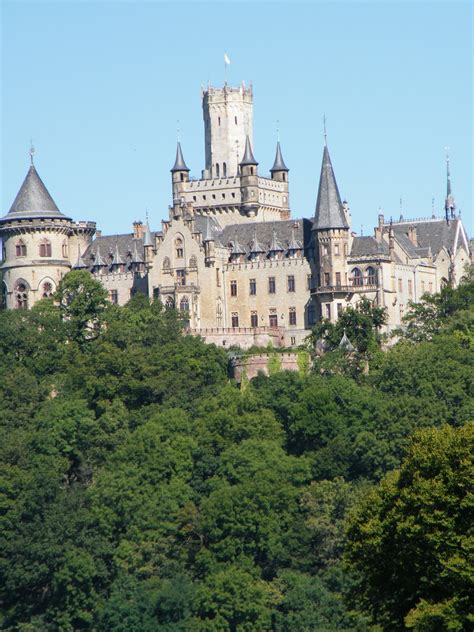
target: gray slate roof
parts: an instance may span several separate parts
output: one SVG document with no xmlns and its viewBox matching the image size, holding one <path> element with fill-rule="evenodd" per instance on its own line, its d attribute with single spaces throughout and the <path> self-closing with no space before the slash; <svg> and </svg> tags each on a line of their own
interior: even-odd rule
<svg viewBox="0 0 474 632">
<path fill-rule="evenodd" d="M 144 250 L 143 239 L 135 239 L 132 232 L 128 234 L 117 234 L 97 237 L 89 246 L 82 256 L 82 258 L 89 268 L 96 258 L 98 248 L 102 258 L 107 265 L 112 265 L 112 261 L 116 253 L 116 247 L 120 258 L 129 263 L 135 259 L 136 253 L 143 262 Z M 153 237 L 161 233 L 152 232 Z"/>
<path fill-rule="evenodd" d="M 221 244 L 231 248 L 236 238 L 245 251 L 250 254 L 255 236 L 259 244 L 266 252 L 270 252 L 271 245 L 274 235 L 285 251 L 288 250 L 292 237 L 292 229 L 294 224 L 294 233 L 298 248 L 303 248 L 308 246 L 311 236 L 311 220 L 301 219 L 297 220 L 288 220 L 269 222 L 249 223 L 229 225 L 224 228 L 220 236 Z"/>
<path fill-rule="evenodd" d="M 176 157 L 174 165 L 171 170 L 172 174 L 173 172 L 184 171 L 188 172 L 190 171 L 186 164 L 183 156 L 181 146 L 179 141 L 177 145 Z"/>
<path fill-rule="evenodd" d="M 69 219 L 60 211 L 37 172 L 35 166 L 31 165 L 16 197 L 7 215 L 0 219 L 0 222 L 10 221 L 13 219 L 28 219 L 43 218 L 47 219 L 52 218 Z"/>
<path fill-rule="evenodd" d="M 349 228 L 336 181 L 327 146 L 324 149 L 315 214 L 314 229 L 342 228 Z"/>
<path fill-rule="evenodd" d="M 283 171 L 288 172 L 289 170 L 286 166 L 282 154 L 280 144 L 280 142 L 277 142 L 276 154 L 275 159 L 273 166 L 270 171 L 271 173 L 279 171 Z"/>
<path fill-rule="evenodd" d="M 258 164 L 253 154 L 253 153 L 250 141 L 249 136 L 247 135 L 244 155 L 240 164 L 240 166 L 254 165 L 257 166 Z"/>
<path fill-rule="evenodd" d="M 379 242 L 372 236 L 356 236 L 353 240 L 350 255 L 352 257 L 370 255 L 375 255 L 379 254 L 384 255 L 389 255 L 389 249 L 388 245 L 385 241 Z"/>
<path fill-rule="evenodd" d="M 445 219 L 439 219 L 415 222 L 394 223 L 393 227 L 396 239 L 405 246 L 407 240 L 417 256 L 422 256 L 420 249 L 426 249 L 430 247 L 433 256 L 437 255 L 444 247 L 448 250 L 453 250 L 458 223 L 461 221 L 459 218 L 451 219 L 448 224 Z M 416 227 L 417 231 L 417 239 L 419 248 L 415 247 L 408 238 L 407 233 L 410 226 Z"/>
</svg>

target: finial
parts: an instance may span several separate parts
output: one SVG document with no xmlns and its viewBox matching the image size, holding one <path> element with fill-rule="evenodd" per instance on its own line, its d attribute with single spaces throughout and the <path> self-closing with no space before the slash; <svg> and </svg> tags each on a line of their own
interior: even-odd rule
<svg viewBox="0 0 474 632">
<path fill-rule="evenodd" d="M 327 146 L 327 138 L 326 121 L 326 116 L 324 113 L 323 118 L 323 125 L 324 141 L 324 145 Z"/>
<path fill-rule="evenodd" d="M 280 140 L 280 133 L 279 124 L 279 120 L 277 120 L 276 123 L 277 140 L 278 143 Z"/>
<path fill-rule="evenodd" d="M 34 158 L 35 150 L 32 139 L 30 139 L 30 148 L 29 152 L 31 164 L 33 167 L 34 163 Z"/>
<path fill-rule="evenodd" d="M 178 118 L 177 123 L 177 142 L 180 142 L 180 122 Z"/>
<path fill-rule="evenodd" d="M 149 216 L 148 208 L 146 208 L 146 221 L 148 224 Z"/>
<path fill-rule="evenodd" d="M 363 224 L 361 224 L 361 232 L 360 233 L 362 237 L 363 235 Z"/>
<path fill-rule="evenodd" d="M 449 163 L 449 148 L 450 150 L 449 146 L 445 146 L 446 158 L 446 162 Z"/>
</svg>

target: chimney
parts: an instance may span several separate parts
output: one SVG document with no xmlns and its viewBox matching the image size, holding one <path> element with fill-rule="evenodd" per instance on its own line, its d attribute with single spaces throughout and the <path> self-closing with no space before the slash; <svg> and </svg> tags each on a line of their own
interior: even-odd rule
<svg viewBox="0 0 474 632">
<path fill-rule="evenodd" d="M 384 224 L 384 215 L 381 213 L 379 213 L 378 218 L 378 225 L 380 229 Z"/>
<path fill-rule="evenodd" d="M 142 239 L 144 234 L 144 230 L 142 221 L 137 221 L 133 222 L 133 235 L 134 239 Z"/>
<path fill-rule="evenodd" d="M 416 226 L 409 226 L 408 233 L 408 237 L 413 245 L 418 248 L 417 234 L 417 230 Z"/>
<path fill-rule="evenodd" d="M 102 235 L 102 231 L 100 230 L 96 230 L 95 235 L 96 238 L 100 238 Z"/>
</svg>

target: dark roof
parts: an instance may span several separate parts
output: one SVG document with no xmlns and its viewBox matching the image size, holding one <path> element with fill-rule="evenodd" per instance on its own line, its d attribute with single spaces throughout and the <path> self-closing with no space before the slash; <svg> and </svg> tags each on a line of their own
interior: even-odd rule
<svg viewBox="0 0 474 632">
<path fill-rule="evenodd" d="M 313 226 L 316 229 L 341 228 L 349 228 L 344 209 L 341 200 L 327 146 L 324 149 L 316 207 L 315 218 Z"/>
<path fill-rule="evenodd" d="M 253 154 L 253 153 L 250 141 L 249 136 L 247 135 L 244 155 L 240 164 L 240 166 L 254 165 L 257 166 L 258 164 Z"/>
<path fill-rule="evenodd" d="M 352 257 L 370 255 L 375 255 L 379 254 L 384 255 L 389 255 L 389 250 L 388 243 L 384 241 L 378 242 L 373 236 L 355 236 L 353 239 L 350 255 Z"/>
<path fill-rule="evenodd" d="M 240 245 L 248 252 L 252 251 L 253 242 L 256 236 L 259 245 L 266 252 L 270 252 L 271 243 L 274 235 L 285 251 L 289 249 L 290 244 L 292 240 L 292 232 L 294 234 L 298 248 L 303 248 L 309 244 L 311 236 L 311 221 L 304 219 L 297 220 L 286 220 L 270 222 L 262 222 L 256 223 L 250 222 L 225 226 L 220 236 L 221 243 L 225 246 L 231 246 L 237 238 Z"/>
<path fill-rule="evenodd" d="M 26 219 L 43 218 L 47 219 L 52 218 L 69 219 L 60 211 L 37 172 L 35 166 L 31 165 L 16 197 L 7 215 L 0 219 L 0 222 L 10 221 L 13 219 Z"/>
<path fill-rule="evenodd" d="M 214 217 L 210 216 L 201 215 L 196 213 L 194 217 L 194 223 L 196 231 L 201 232 L 203 236 L 203 241 L 213 239 L 216 243 L 220 243 L 219 238 L 222 231 L 222 228 L 218 222 Z"/>
<path fill-rule="evenodd" d="M 103 236 L 98 237 L 92 242 L 84 253 L 82 258 L 89 268 L 96 258 L 98 248 L 101 257 L 104 261 L 106 265 L 111 265 L 117 251 L 120 258 L 127 262 L 139 262 L 143 261 L 144 248 L 143 239 L 135 239 L 132 232 L 128 234 L 119 234 Z M 160 233 L 152 232 L 153 237 Z"/>
<path fill-rule="evenodd" d="M 275 159 L 273 166 L 270 171 L 271 173 L 279 171 L 283 171 L 288 172 L 289 170 L 286 166 L 282 154 L 280 144 L 280 142 L 277 142 L 276 154 Z"/>
<path fill-rule="evenodd" d="M 172 174 L 173 172 L 184 171 L 188 172 L 190 171 L 186 164 L 183 156 L 181 146 L 179 141 L 177 144 L 176 157 L 174 165 L 171 170 Z"/>
<path fill-rule="evenodd" d="M 396 239 L 404 245 L 408 241 L 411 247 L 417 254 L 417 256 L 422 256 L 419 250 L 422 249 L 430 248 L 434 257 L 441 251 L 443 247 L 452 251 L 454 248 L 455 238 L 458 226 L 461 221 L 459 218 L 450 219 L 448 224 L 445 219 L 438 218 L 433 220 L 405 222 L 401 223 L 394 223 L 393 227 Z M 417 231 L 417 241 L 419 248 L 416 248 L 408 238 L 408 231 L 410 226 L 416 227 Z M 459 239 L 460 244 L 464 239 Z"/>
</svg>

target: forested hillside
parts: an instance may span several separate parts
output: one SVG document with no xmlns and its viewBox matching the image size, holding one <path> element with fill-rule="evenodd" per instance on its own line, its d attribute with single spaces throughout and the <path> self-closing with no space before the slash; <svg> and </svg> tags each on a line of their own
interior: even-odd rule
<svg viewBox="0 0 474 632">
<path fill-rule="evenodd" d="M 67 274 L 53 300 L 42 301 L 30 311 L 0 312 L 0 629 L 9 631 L 220 632 L 452 631 L 462 632 L 473 629 L 468 607 L 473 568 L 469 566 L 469 538 L 472 519 L 473 387 L 473 282 L 449 289 L 413 308 L 405 335 L 388 351 L 381 351 L 376 328 L 360 329 L 360 318 L 352 315 L 345 325 L 360 350 L 347 355 L 336 348 L 317 361 L 310 373 L 277 372 L 269 377 L 260 376 L 240 389 L 229 380 L 226 352 L 184 333 L 177 314 L 137 294 L 125 308 L 108 304 L 104 290 L 84 271 Z M 327 339 L 339 340 L 340 330 L 326 330 Z"/>
</svg>

